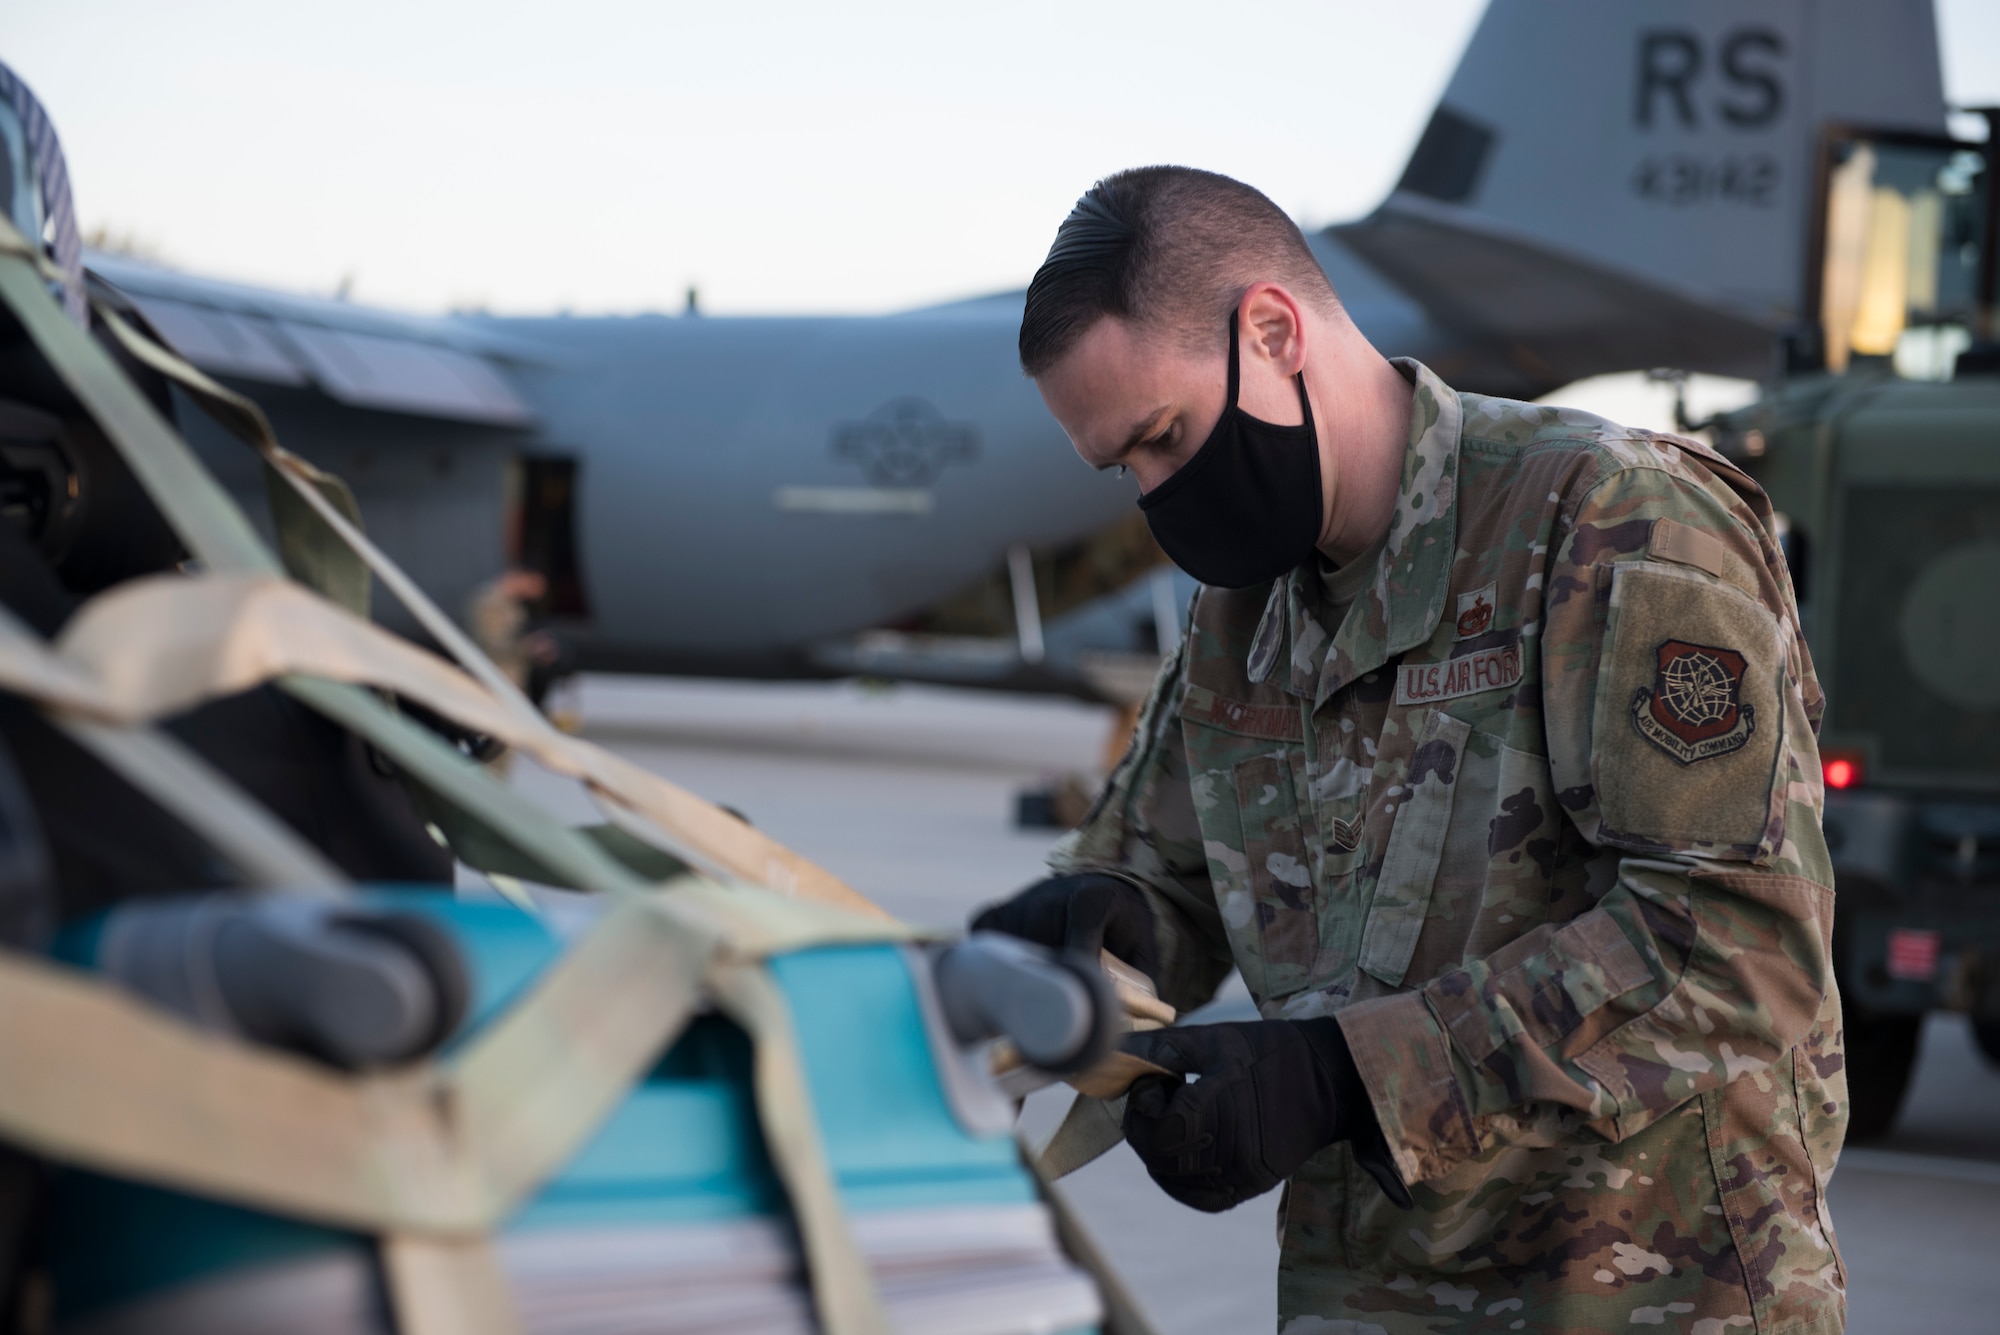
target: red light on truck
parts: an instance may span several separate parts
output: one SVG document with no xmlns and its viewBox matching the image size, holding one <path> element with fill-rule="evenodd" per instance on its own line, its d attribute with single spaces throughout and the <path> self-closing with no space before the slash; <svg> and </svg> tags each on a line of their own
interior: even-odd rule
<svg viewBox="0 0 2000 1335">
<path fill-rule="evenodd" d="M 1890 977 L 1900 980 L 1923 982 L 1934 981 L 1938 972 L 1940 953 L 1941 935 L 1938 931 L 1899 928 L 1891 931 L 1888 936 L 1886 969 Z"/>
<path fill-rule="evenodd" d="M 1845 756 L 1825 756 L 1823 760 L 1823 775 L 1825 786 L 1830 789 L 1843 790 L 1858 784 L 1863 774 L 1863 767 L 1858 759 Z"/>
</svg>

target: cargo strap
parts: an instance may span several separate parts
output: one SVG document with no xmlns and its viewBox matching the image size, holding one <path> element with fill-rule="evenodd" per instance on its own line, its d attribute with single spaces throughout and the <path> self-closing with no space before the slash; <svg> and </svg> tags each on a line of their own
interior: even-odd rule
<svg viewBox="0 0 2000 1335">
<path fill-rule="evenodd" d="M 1172 1075 L 1166 1069 L 1116 1048 L 1092 1067 L 1065 1078 L 1077 1094 L 1060 1123 L 1041 1145 L 1028 1151 L 1036 1174 L 1051 1183 L 1096 1160 L 1123 1140 L 1122 1120 L 1127 1092 L 1134 1081 L 1145 1074 Z M 1159 998 L 1149 977 L 1105 951 L 1100 960 L 1116 991 L 1124 1011 L 1125 1027 L 1134 1032 L 1170 1026 L 1178 1018 L 1174 1007 Z"/>
<path fill-rule="evenodd" d="M 403 1335 L 503 1334 L 516 1326 L 485 1234 L 573 1152 L 675 1036 L 704 993 L 739 1019 L 757 1047 L 759 1121 L 796 1212 L 821 1328 L 838 1335 L 886 1332 L 886 1316 L 838 1205 L 781 998 L 758 964 L 765 955 L 835 940 L 893 940 L 908 934 L 832 877 L 688 793 L 585 756 L 588 750 L 512 704 L 511 685 L 486 690 L 404 645 L 405 655 L 354 677 L 390 676 L 434 690 L 452 713 L 506 720 L 505 734 L 551 751 L 612 793 L 644 788 L 646 806 L 678 826 L 651 839 L 688 845 L 700 861 L 777 882 L 801 900 L 689 878 L 661 897 L 595 841 L 553 820 L 363 689 L 321 677 L 281 676 L 285 689 L 374 744 L 464 817 L 568 883 L 612 897 L 604 917 L 524 1000 L 451 1060 L 388 1074 L 344 1077 L 286 1055 L 198 1033 L 78 974 L 0 952 L 0 1070 L 34 1075 L 0 1082 L 0 1133 L 46 1155 L 244 1203 L 378 1232 Z M 240 513 L 104 352 L 56 313 L 36 277 L 39 255 L 0 219 L 0 296 L 68 387 L 87 405 L 187 547 L 224 578 L 187 579 L 198 600 L 269 589 L 280 569 Z M 0 638 L 7 683 L 90 737 L 109 737 L 177 695 L 257 680 L 292 660 L 253 633 L 219 656 L 193 651 L 157 674 L 126 644 L 121 672 L 61 659 L 25 633 Z M 196 825 L 241 862 L 256 862 L 255 815 L 240 801 Z M 346 523 L 317 476 L 299 466 L 307 507 Z M 329 605 L 273 598 L 311 621 Z M 367 634 L 341 642 L 374 657 L 383 645 Z M 818 908 L 808 896 L 843 901 L 853 912 Z M 469 645 L 475 676 L 493 671 Z M 183 755 L 189 773 L 213 774 L 194 757 Z M 91 645 L 85 620 L 72 647 Z"/>
<path fill-rule="evenodd" d="M 86 716 L 103 712 L 85 708 L 79 713 L 59 706 L 83 707 L 95 696 L 95 684 L 53 653 L 7 609 L 0 606 L 0 687 L 59 708 L 49 712 L 49 722 L 137 789 L 186 824 L 226 858 L 253 888 L 298 893 L 326 892 L 345 883 L 345 877 L 293 831 L 169 735 L 147 728 L 112 726 Z"/>
<path fill-rule="evenodd" d="M 1050 1181 L 1058 1180 L 1093 1162 L 1118 1145 L 1125 1137 L 1121 1126 L 1126 1102 L 1123 1095 L 1107 1100 L 1079 1093 L 1054 1131 L 1033 1153 L 1035 1167 Z"/>
<path fill-rule="evenodd" d="M 803 860 L 757 856 L 777 847 L 774 842 L 660 777 L 585 740 L 509 711 L 458 668 L 279 576 L 244 574 L 144 576 L 94 597 L 73 615 L 56 642 L 57 654 L 70 671 L 64 708 L 126 723 L 151 720 L 276 679 L 298 676 L 378 687 L 426 707 L 471 730 L 494 736 L 559 774 L 578 779 L 622 808 L 664 827 L 691 828 L 713 810 L 720 822 L 701 839 L 710 860 L 757 865 L 756 880 L 782 890 L 796 884 L 790 875 Z M 838 897 L 821 883 L 808 898 L 883 916 L 843 886 Z M 4 646 L 0 646 L 0 682 L 26 690 L 32 683 L 16 682 Z"/>
</svg>

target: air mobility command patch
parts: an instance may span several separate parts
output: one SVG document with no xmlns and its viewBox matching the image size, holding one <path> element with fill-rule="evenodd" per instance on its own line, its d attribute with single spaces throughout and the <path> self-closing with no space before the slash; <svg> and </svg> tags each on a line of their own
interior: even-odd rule
<svg viewBox="0 0 2000 1335">
<path fill-rule="evenodd" d="M 1783 833 L 1778 768 L 1783 738 L 1786 658 L 1781 628 L 1770 612 L 1743 591 L 1698 569 L 1649 559 L 1613 566 L 1609 614 L 1599 662 L 1592 730 L 1592 773 L 1604 840 L 1615 845 L 1752 861 L 1768 856 Z"/>
<path fill-rule="evenodd" d="M 1735 650 L 1670 639 L 1657 645 L 1657 668 L 1652 686 L 1639 688 L 1632 701 L 1632 718 L 1641 735 L 1684 766 L 1728 755 L 1746 746 L 1756 726 L 1756 708 L 1741 699 L 1746 659 Z"/>
</svg>

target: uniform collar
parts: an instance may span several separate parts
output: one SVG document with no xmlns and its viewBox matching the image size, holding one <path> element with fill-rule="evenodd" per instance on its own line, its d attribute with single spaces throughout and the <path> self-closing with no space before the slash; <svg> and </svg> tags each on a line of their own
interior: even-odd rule
<svg viewBox="0 0 2000 1335">
<path fill-rule="evenodd" d="M 1374 581 L 1337 628 L 1325 624 L 1317 564 L 1312 558 L 1274 583 L 1246 663 L 1251 681 L 1267 681 L 1282 661 L 1286 670 L 1280 683 L 1289 693 L 1321 703 L 1353 681 L 1430 638 L 1444 613 L 1456 546 L 1456 481 L 1461 415 L 1460 398 L 1421 362 L 1401 357 L 1390 361 L 1415 387 L 1398 501 L 1384 548 L 1376 559 Z"/>
</svg>

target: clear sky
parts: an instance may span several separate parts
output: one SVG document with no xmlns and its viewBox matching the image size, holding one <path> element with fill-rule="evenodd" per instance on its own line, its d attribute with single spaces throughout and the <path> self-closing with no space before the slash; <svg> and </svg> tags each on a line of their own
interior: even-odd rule
<svg viewBox="0 0 2000 1335">
<path fill-rule="evenodd" d="M 1361 215 L 1391 186 L 1474 26 L 1484 0 L 1290 1 L 1228 6 L 1202 0 L 1024 0 L 976 6 L 934 0 L 693 5 L 640 0 L 339 0 L 6 0 L 0 7 L 0 52 L 49 105 L 70 157 L 81 218 L 193 272 L 324 294 L 350 279 L 355 300 L 424 311 L 479 304 L 502 312 L 676 310 L 691 282 L 712 312 L 879 311 L 1024 284 L 1075 195 L 1106 170 L 1158 160 L 1205 166 L 1254 182 L 1307 225 Z M 1958 102 L 2000 101 L 2000 0 L 1939 0 L 1948 96 Z"/>
</svg>

